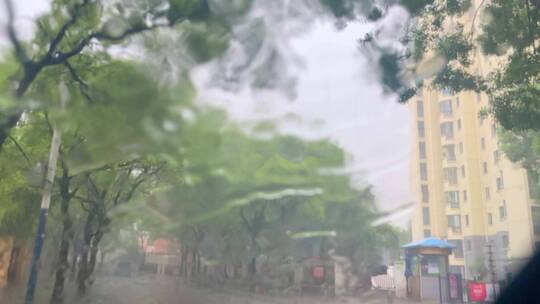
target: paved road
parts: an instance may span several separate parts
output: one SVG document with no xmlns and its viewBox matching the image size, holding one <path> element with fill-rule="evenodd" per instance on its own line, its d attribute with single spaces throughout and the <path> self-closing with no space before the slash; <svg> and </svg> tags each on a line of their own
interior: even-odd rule
<svg viewBox="0 0 540 304">
<path fill-rule="evenodd" d="M 187 286 L 176 278 L 168 277 L 158 277 L 146 275 L 132 278 L 112 277 L 100 277 L 91 288 L 87 296 L 82 299 L 67 295 L 65 304 L 360 304 L 387 304 L 386 296 L 380 292 L 370 292 L 361 297 L 351 298 L 326 298 L 321 296 L 315 297 L 277 297 L 254 295 L 233 291 L 220 291 L 209 289 L 200 289 Z M 12 295 L 9 300 L 0 293 L 0 304 L 22 304 L 22 297 Z M 50 294 L 42 284 L 40 300 L 36 301 L 36 304 L 48 304 L 48 298 Z M 394 304 L 409 303 L 401 300 L 394 300 Z M 67 286 L 67 290 L 73 291 L 75 286 Z"/>
<path fill-rule="evenodd" d="M 108 277 L 100 278 L 92 288 L 92 291 L 87 300 L 79 302 L 86 304 L 339 304 L 387 304 L 386 294 L 379 292 L 370 292 L 361 297 L 353 298 L 328 298 L 320 296 L 310 297 L 275 297 L 259 295 L 255 295 L 232 291 L 218 291 L 210 289 L 201 289 L 189 287 L 181 283 L 177 278 L 163 277 L 144 276 L 140 277 L 128 278 Z M 394 304 L 409 303 L 401 300 L 395 300 Z"/>
</svg>

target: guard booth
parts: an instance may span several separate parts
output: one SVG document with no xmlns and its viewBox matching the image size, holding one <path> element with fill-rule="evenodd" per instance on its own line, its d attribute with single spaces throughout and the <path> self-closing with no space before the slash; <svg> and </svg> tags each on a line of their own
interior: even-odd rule
<svg viewBox="0 0 540 304">
<path fill-rule="evenodd" d="M 449 266 L 448 257 L 455 246 L 447 241 L 433 237 L 429 237 L 419 241 L 412 242 L 401 247 L 405 249 L 405 270 L 407 297 L 413 299 L 421 301 L 424 300 L 438 301 L 440 303 L 458 303 L 462 302 L 462 298 L 459 286 L 456 286 L 456 279 L 453 274 L 449 274 Z"/>
</svg>

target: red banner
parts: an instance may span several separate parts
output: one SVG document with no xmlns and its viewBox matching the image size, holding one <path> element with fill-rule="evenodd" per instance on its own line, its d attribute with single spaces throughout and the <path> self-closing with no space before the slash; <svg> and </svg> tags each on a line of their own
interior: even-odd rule
<svg viewBox="0 0 540 304">
<path fill-rule="evenodd" d="M 325 275 L 324 267 L 320 266 L 317 266 L 313 268 L 313 277 L 316 279 L 323 279 Z"/>
<path fill-rule="evenodd" d="M 469 301 L 481 302 L 485 301 L 487 297 L 486 284 L 484 283 L 470 283 L 469 286 Z"/>
</svg>

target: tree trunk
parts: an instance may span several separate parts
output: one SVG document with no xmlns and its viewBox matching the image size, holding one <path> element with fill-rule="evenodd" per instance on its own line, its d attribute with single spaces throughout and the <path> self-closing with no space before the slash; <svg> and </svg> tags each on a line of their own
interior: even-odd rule
<svg viewBox="0 0 540 304">
<path fill-rule="evenodd" d="M 63 224 L 62 237 L 60 245 L 60 249 L 58 255 L 58 267 L 56 271 L 55 284 L 54 282 L 53 293 L 51 299 L 51 303 L 63 303 L 63 297 L 66 273 L 69 268 L 69 264 L 68 260 L 70 243 L 73 239 L 72 224 L 68 211 L 69 205 L 69 201 L 62 200 L 62 204 L 61 209 L 63 220 Z"/>
<path fill-rule="evenodd" d="M 99 243 L 103 236 L 102 228 L 97 228 L 99 229 L 95 236 L 91 237 L 91 239 L 87 241 L 85 239 L 85 247 L 82 254 L 79 273 L 78 280 L 78 290 L 80 294 L 84 294 L 88 283 L 93 283 L 89 280 L 94 273 L 95 268 L 97 259 L 98 247 Z"/>
<path fill-rule="evenodd" d="M 106 253 L 102 250 L 100 252 L 100 260 L 98 268 L 99 272 L 100 271 L 102 270 L 104 265 Z"/>
<path fill-rule="evenodd" d="M 197 251 L 196 255 L 197 259 L 197 274 L 200 274 L 201 272 L 201 257 L 199 253 Z"/>
<path fill-rule="evenodd" d="M 94 237 L 92 241 L 92 246 L 90 250 L 90 264 L 88 278 L 90 278 L 90 276 L 94 274 L 97 259 L 97 255 L 99 251 L 99 244 L 103 236 L 103 231 L 100 226 L 98 231 Z"/>
<path fill-rule="evenodd" d="M 89 259 L 89 247 L 90 246 L 85 243 L 82 253 L 80 257 L 78 274 L 77 275 L 78 293 L 81 294 L 85 294 L 86 292 L 86 282 L 88 275 L 89 269 L 88 257 Z"/>
<path fill-rule="evenodd" d="M 63 298 L 65 283 L 66 272 L 69 268 L 68 255 L 69 257 L 69 248 L 74 236 L 73 229 L 73 224 L 70 217 L 69 210 L 69 206 L 71 198 L 71 195 L 69 191 L 70 184 L 68 171 L 66 166 L 63 165 L 63 174 L 59 183 L 61 199 L 61 204 L 60 208 L 62 220 L 62 229 L 60 247 L 58 254 L 58 261 L 55 278 L 55 281 L 50 303 L 63 303 Z"/>
<path fill-rule="evenodd" d="M 91 209 L 87 216 L 83 234 L 84 236 L 84 242 L 81 255 L 80 257 L 78 274 L 77 275 L 78 293 L 83 295 L 86 291 L 86 285 L 90 270 L 89 257 L 93 234 L 92 233 L 92 224 L 96 215 L 97 210 Z"/>
<path fill-rule="evenodd" d="M 75 242 L 73 242 L 72 258 L 71 262 L 70 273 L 70 278 L 73 279 L 74 279 L 76 273 L 77 267 L 78 258 L 79 256 L 77 251 Z"/>
<path fill-rule="evenodd" d="M 188 263 L 187 265 L 188 260 L 189 248 L 186 246 L 184 246 L 182 250 L 182 255 L 181 274 L 183 278 L 187 278 L 188 272 Z"/>
<path fill-rule="evenodd" d="M 256 256 L 253 256 L 250 261 L 249 263 L 248 270 L 248 274 L 250 279 L 254 279 L 256 275 L 257 270 L 256 267 Z"/>
<path fill-rule="evenodd" d="M 189 276 L 191 281 L 192 277 L 193 278 L 196 273 L 196 262 L 197 264 L 195 250 L 196 249 L 192 249 L 191 252 L 191 259 L 190 276 Z"/>
</svg>

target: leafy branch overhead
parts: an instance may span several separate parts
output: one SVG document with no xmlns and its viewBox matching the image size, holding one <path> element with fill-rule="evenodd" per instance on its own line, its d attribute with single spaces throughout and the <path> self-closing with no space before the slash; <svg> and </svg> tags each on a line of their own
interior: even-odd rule
<svg viewBox="0 0 540 304">
<path fill-rule="evenodd" d="M 468 0 L 449 0 L 432 3 L 417 10 L 411 22 L 410 29 L 405 36 L 403 52 L 409 54 L 408 59 L 402 62 L 402 66 L 411 65 L 413 82 L 402 81 L 403 88 L 418 88 L 425 84 L 440 90 L 449 89 L 455 92 L 473 91 L 486 93 L 490 101 L 488 110 L 504 128 L 520 130 L 540 128 L 538 124 L 540 113 L 536 104 L 539 97 L 538 82 L 540 71 L 539 40 L 540 14 L 538 1 L 507 1 L 503 0 L 481 1 L 475 6 Z M 409 94 L 403 99 L 406 100 L 415 94 Z"/>
</svg>

